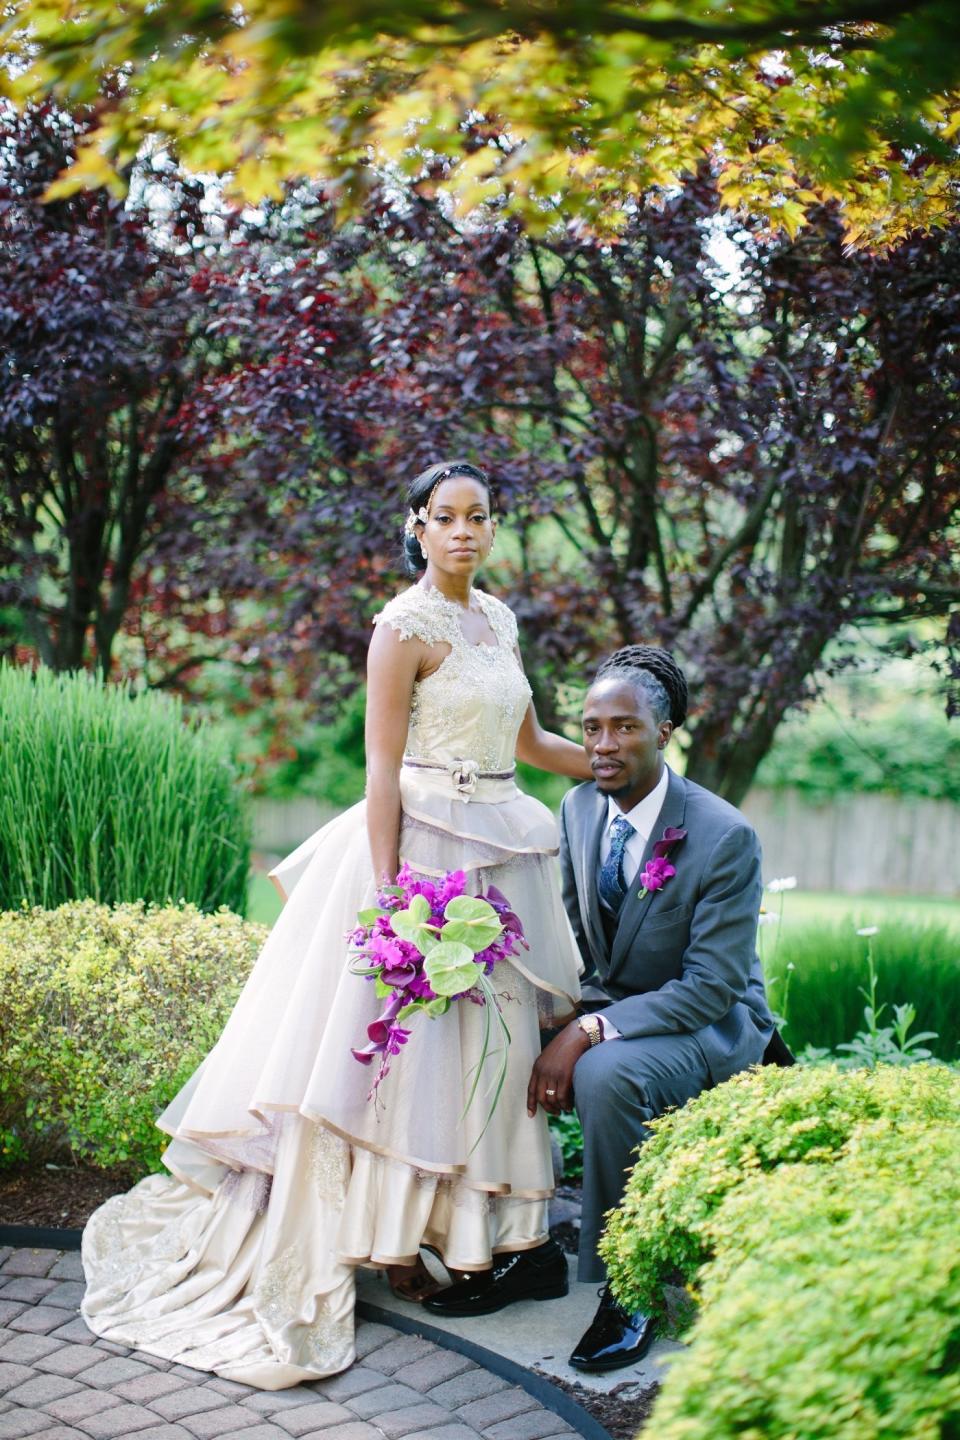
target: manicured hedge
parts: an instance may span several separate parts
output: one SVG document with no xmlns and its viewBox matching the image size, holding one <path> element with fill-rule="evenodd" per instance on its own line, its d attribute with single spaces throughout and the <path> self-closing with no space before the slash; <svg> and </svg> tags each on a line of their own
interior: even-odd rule
<svg viewBox="0 0 960 1440">
<path fill-rule="evenodd" d="M 156 1169 L 166 1141 L 153 1122 L 215 1041 L 268 932 L 225 910 L 206 916 L 192 905 L 152 909 L 139 902 L 110 907 L 83 900 L 48 911 L 36 908 L 0 914 L 0 1167 L 67 1154 L 103 1167 L 125 1162 L 143 1174 Z"/>
<path fill-rule="evenodd" d="M 3 784 L 0 788 L 0 909 L 14 909 L 23 902 L 51 908 L 72 899 L 92 898 L 108 903 L 143 899 L 159 904 L 188 900 L 211 912 L 223 904 L 243 915 L 250 858 L 248 809 L 245 795 L 222 733 L 210 726 L 186 723 L 179 699 L 153 692 L 137 694 L 88 674 L 59 674 L 43 668 L 36 673 L 0 662 L 0 752 L 3 758 Z"/>
<path fill-rule="evenodd" d="M 672 1364 L 650 1425 L 658 1440 L 822 1440 L 887 1440 L 960 1435 L 960 1265 L 955 1238 L 960 1199 L 960 1075 L 945 1066 L 919 1065 L 845 1073 L 831 1066 L 748 1072 L 659 1121 L 634 1170 L 623 1205 L 612 1217 L 604 1247 L 615 1292 L 629 1305 L 663 1311 L 663 1280 L 682 1280 L 699 1306 L 689 1349 Z"/>
</svg>

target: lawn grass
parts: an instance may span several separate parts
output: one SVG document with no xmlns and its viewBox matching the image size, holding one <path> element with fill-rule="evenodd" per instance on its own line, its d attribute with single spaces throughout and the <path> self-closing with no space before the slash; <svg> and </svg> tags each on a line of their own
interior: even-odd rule
<svg viewBox="0 0 960 1440">
<path fill-rule="evenodd" d="M 263 871 L 252 871 L 249 878 L 247 901 L 247 919 L 272 927 L 282 908 L 282 902 L 272 882 Z"/>
<path fill-rule="evenodd" d="M 939 1060 L 960 1061 L 960 931 L 929 918 L 921 925 L 886 913 L 873 936 L 858 935 L 849 921 L 791 926 L 785 923 L 777 935 L 770 926 L 761 931 L 760 946 L 771 1006 L 786 1019 L 783 1036 L 795 1052 L 808 1044 L 833 1050 L 863 1028 L 870 953 L 875 965 L 880 1026 L 892 1024 L 894 1006 L 910 1004 L 917 1011 L 911 1033 L 934 1032 L 927 1046 Z"/>
<path fill-rule="evenodd" d="M 787 927 L 827 924 L 849 924 L 851 929 L 874 925 L 882 926 L 885 921 L 903 922 L 918 926 L 934 923 L 960 935 L 960 900 L 943 897 L 897 896 L 882 893 L 853 895 L 836 892 L 811 892 L 798 889 L 777 894 L 766 893 L 763 906 L 768 913 L 780 915 L 782 899 L 782 921 Z"/>
</svg>

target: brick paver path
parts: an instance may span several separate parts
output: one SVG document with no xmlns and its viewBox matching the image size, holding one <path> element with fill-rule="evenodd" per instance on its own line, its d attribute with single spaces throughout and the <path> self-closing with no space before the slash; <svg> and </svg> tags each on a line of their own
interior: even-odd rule
<svg viewBox="0 0 960 1440">
<path fill-rule="evenodd" d="M 358 1361 L 351 1369 L 331 1379 L 277 1392 L 265 1392 L 96 1339 L 77 1313 L 83 1288 L 79 1254 L 0 1247 L 0 1440 L 34 1435 L 53 1440 L 221 1440 L 236 1435 L 245 1440 L 313 1440 L 428 1440 L 565 1440 L 578 1432 L 526 1392 L 461 1355 L 381 1324 L 360 1324 L 357 1336 Z"/>
</svg>

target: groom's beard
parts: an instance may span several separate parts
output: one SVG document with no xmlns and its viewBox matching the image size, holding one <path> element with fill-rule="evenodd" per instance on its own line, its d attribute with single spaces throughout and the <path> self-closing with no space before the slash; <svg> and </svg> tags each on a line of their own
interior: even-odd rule
<svg viewBox="0 0 960 1440">
<path fill-rule="evenodd" d="M 629 793 L 631 786 L 629 780 L 615 786 L 607 785 L 601 785 L 600 781 L 595 778 L 595 783 L 600 793 L 607 797 L 616 798 L 621 795 Z"/>
</svg>

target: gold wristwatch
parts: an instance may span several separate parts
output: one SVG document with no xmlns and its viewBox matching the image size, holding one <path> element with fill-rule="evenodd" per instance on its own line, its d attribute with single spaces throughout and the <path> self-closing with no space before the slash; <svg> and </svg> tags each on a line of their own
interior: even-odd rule
<svg viewBox="0 0 960 1440">
<path fill-rule="evenodd" d="M 591 1048 L 603 1040 L 603 1029 L 599 1018 L 595 1015 L 587 1015 L 579 1018 L 576 1023 L 589 1040 Z"/>
</svg>

